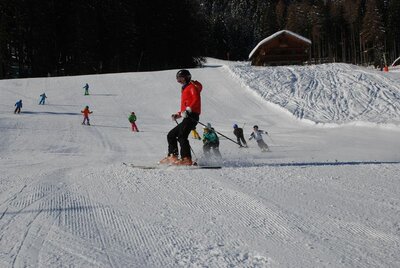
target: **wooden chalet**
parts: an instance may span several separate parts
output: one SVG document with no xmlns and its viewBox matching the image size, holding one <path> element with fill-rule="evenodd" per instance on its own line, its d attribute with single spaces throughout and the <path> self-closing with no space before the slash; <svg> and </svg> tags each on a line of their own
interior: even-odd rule
<svg viewBox="0 0 400 268">
<path fill-rule="evenodd" d="M 249 55 L 249 60 L 251 60 L 252 65 L 259 66 L 293 65 L 297 65 L 302 64 L 309 59 L 311 43 L 310 40 L 297 34 L 287 30 L 282 30 L 264 39 L 253 49 Z"/>
</svg>

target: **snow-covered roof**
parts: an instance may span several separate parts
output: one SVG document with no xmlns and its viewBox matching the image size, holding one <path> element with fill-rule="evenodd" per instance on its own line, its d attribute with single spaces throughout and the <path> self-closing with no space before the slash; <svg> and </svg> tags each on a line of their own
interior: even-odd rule
<svg viewBox="0 0 400 268">
<path fill-rule="evenodd" d="M 400 57 L 398 58 L 394 61 L 392 65 L 393 67 L 397 65 L 400 65 Z"/>
<path fill-rule="evenodd" d="M 295 37 L 301 40 L 310 44 L 311 44 L 311 40 L 308 39 L 302 36 L 288 30 L 281 30 L 266 38 L 259 42 L 255 48 L 253 49 L 249 55 L 249 59 L 250 59 L 260 46 L 267 42 L 284 33 L 286 33 Z"/>
</svg>

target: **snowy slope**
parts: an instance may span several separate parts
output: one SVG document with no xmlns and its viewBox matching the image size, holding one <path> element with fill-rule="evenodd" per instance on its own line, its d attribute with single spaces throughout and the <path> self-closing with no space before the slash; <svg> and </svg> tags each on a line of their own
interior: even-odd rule
<svg viewBox="0 0 400 268">
<path fill-rule="evenodd" d="M 171 168 L 156 170 L 143 170 L 126 167 L 121 162 L 151 164 L 163 157 L 167 151 L 166 134 L 176 124 L 168 117 L 178 109 L 180 90 L 175 80 L 176 70 L 157 72 L 11 80 L 0 81 L 0 267 L 325 267 L 400 267 L 400 177 L 399 100 L 398 77 L 341 64 L 319 66 L 329 74 L 316 76 L 317 67 L 253 68 L 239 63 L 212 61 L 204 68 L 191 70 L 193 77 L 203 83 L 202 101 L 203 105 L 202 123 L 211 122 L 218 131 L 233 139 L 232 124 L 238 122 L 248 136 L 254 123 L 271 133 L 263 138 L 271 147 L 271 153 L 261 153 L 254 142 L 249 142 L 250 148 L 244 149 L 221 137 L 221 151 L 224 157 L 224 168 L 220 170 L 192 170 Z M 90 106 L 92 127 L 82 126 L 80 112 L 86 104 Z M 132 110 L 137 114 L 140 133 L 131 133 L 127 117 Z M 337 91 L 336 101 L 358 104 L 344 108 L 317 96 L 327 95 Z M 330 87 L 313 86 L 313 95 L 304 93 L 302 81 L 313 81 Z M 191 140 L 195 156 L 202 163 L 202 142 Z M 23 114 L 13 115 L 13 105 L 19 98 L 24 101 Z M 295 102 L 299 103 L 302 96 L 303 117 L 292 116 Z M 48 95 L 48 104 L 38 106 L 38 96 L 44 92 Z M 351 83 L 358 93 L 348 94 L 341 90 Z M 83 96 L 83 84 L 90 84 L 91 96 Z M 295 90 L 293 95 L 270 90 L 288 88 Z M 359 87 L 350 73 L 358 73 L 362 78 Z M 289 73 L 299 78 L 291 81 Z M 310 121 L 330 124 L 309 124 Z"/>
<path fill-rule="evenodd" d="M 307 119 L 319 123 L 347 123 L 355 121 L 400 125 L 400 76 L 371 70 L 347 64 L 327 64 L 310 66 L 272 67 L 254 68 L 247 63 L 232 65 L 231 70 L 244 84 L 256 90 L 265 99 L 286 109 L 296 117 L 302 119 Z"/>
</svg>

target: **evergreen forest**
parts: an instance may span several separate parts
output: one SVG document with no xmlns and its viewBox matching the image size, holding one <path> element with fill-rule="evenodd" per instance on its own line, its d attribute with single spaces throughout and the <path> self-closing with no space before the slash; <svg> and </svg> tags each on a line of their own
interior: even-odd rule
<svg viewBox="0 0 400 268">
<path fill-rule="evenodd" d="M 285 29 L 295 32 L 311 40 L 310 63 L 339 62 L 379 66 L 390 63 L 400 55 L 400 0 L 172 0 L 166 1 L 156 0 L 13 0 L 0 0 L 0 79 L 9 78 L 92 74 L 122 72 L 148 71 L 192 67 L 200 65 L 206 56 L 230 60 L 247 60 L 250 52 L 261 40 L 278 31 Z"/>
</svg>

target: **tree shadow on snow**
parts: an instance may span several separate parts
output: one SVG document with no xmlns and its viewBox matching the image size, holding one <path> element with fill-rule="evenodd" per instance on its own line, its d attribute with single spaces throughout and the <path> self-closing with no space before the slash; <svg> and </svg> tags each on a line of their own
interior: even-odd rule
<svg viewBox="0 0 400 268">
<path fill-rule="evenodd" d="M 59 106 L 74 107 L 80 107 L 81 105 L 64 104 L 56 104 L 50 103 L 52 104 L 46 104 L 43 106 Z"/>
<path fill-rule="evenodd" d="M 41 114 L 58 115 L 80 115 L 81 113 L 65 112 L 45 112 L 47 111 L 40 112 L 28 111 L 24 111 L 20 113 L 27 114 Z"/>
<path fill-rule="evenodd" d="M 236 162 L 228 163 L 224 164 L 224 167 L 292 167 L 290 166 L 297 167 L 305 167 L 310 166 L 314 167 L 319 166 L 345 166 L 366 165 L 370 165 L 393 164 L 400 164 L 400 161 L 335 161 L 333 162 L 301 162 L 279 163 L 234 163 Z"/>
<path fill-rule="evenodd" d="M 204 68 L 218 68 L 224 66 L 221 64 L 205 64 L 201 67 Z"/>
<path fill-rule="evenodd" d="M 126 126 L 128 127 L 117 126 L 105 125 L 101 125 L 95 124 L 96 127 L 112 128 L 119 128 L 124 129 L 128 129 L 131 127 Z"/>
<path fill-rule="evenodd" d="M 92 96 L 119 96 L 116 94 L 104 94 L 101 93 L 97 94 L 89 94 Z"/>
<path fill-rule="evenodd" d="M 36 213 L 49 212 L 47 213 L 59 212 L 59 213 L 67 211 L 84 212 L 91 211 L 97 208 L 93 206 L 78 206 L 76 207 L 71 207 L 63 208 L 63 207 L 47 209 L 31 209 L 19 211 L 8 211 L 8 209 L 7 209 L 0 215 L 0 219 L 7 215 L 12 215 L 25 214 Z"/>
</svg>

